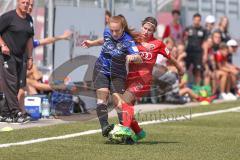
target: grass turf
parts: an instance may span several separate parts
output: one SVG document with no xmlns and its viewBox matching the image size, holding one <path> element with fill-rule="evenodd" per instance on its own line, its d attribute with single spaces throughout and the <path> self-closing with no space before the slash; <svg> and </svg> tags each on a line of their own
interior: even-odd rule
<svg viewBox="0 0 240 160">
<path fill-rule="evenodd" d="M 240 147 L 240 130 L 239 126 L 240 122 L 239 116 L 240 112 L 234 112 L 232 113 L 226 113 L 212 116 L 195 118 L 190 121 L 172 122 L 150 125 L 144 127 L 148 134 L 146 139 L 138 144 L 130 146 L 126 145 L 121 145 L 105 144 L 106 140 L 102 138 L 100 134 L 91 135 L 56 141 L 52 141 L 29 145 L 6 148 L 0 148 L 0 159 L 75 159 L 97 159 L 101 160 L 116 159 L 187 159 L 235 159 L 239 159 L 240 155 L 239 149 Z M 91 121 L 86 123 L 80 122 L 69 124 L 59 125 L 47 127 L 36 128 L 17 130 L 10 132 L 0 133 L 0 143 L 6 143 L 15 142 L 37 138 L 44 137 L 54 136 L 78 132 L 98 128 L 98 123 L 95 121 Z M 239 101 L 233 102 L 193 108 L 191 112 L 195 113 L 223 109 L 239 106 Z M 186 113 L 186 109 L 174 109 L 174 112 L 179 114 Z M 172 110 L 166 110 L 165 113 L 172 113 Z"/>
<path fill-rule="evenodd" d="M 39 138 L 56 136 L 80 132 L 88 130 L 97 129 L 99 128 L 99 124 L 97 120 L 91 120 L 93 121 L 89 121 L 81 122 L 83 121 L 66 124 L 62 124 L 44 127 L 30 128 L 26 129 L 14 130 L 10 132 L 0 132 L 0 144 L 6 143 L 10 143 Z M 201 106 L 193 107 L 191 111 L 192 111 L 192 114 L 201 112 L 205 112 L 218 110 L 225 109 L 233 107 L 240 106 L 240 101 L 234 101 L 232 102 L 227 102 L 218 104 L 214 104 L 206 106 Z M 173 114 L 176 115 L 188 115 L 190 111 L 189 107 L 185 108 L 167 109 L 160 112 L 169 115 Z M 157 114 L 158 116 L 159 111 L 154 112 L 142 113 L 141 113 L 139 117 L 139 121 L 144 120 L 151 120 L 151 117 L 150 119 L 146 119 L 146 117 L 150 117 L 149 115 Z M 117 118 L 113 118 L 110 120 L 114 123 L 118 122 Z"/>
</svg>

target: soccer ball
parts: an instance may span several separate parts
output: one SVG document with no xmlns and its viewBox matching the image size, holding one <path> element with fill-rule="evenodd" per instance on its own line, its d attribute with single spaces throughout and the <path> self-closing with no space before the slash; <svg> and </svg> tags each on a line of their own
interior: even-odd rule
<svg viewBox="0 0 240 160">
<path fill-rule="evenodd" d="M 110 131 L 108 137 L 108 138 L 111 142 L 119 144 L 120 143 L 125 143 L 127 139 L 131 138 L 134 135 L 132 131 L 129 127 L 126 127 L 120 124 L 116 124 L 116 126 L 115 124 L 113 130 Z"/>
</svg>

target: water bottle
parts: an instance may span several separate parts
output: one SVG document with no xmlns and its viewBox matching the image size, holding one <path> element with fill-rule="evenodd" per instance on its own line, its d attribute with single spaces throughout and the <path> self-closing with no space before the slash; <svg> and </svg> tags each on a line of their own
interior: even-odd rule
<svg viewBox="0 0 240 160">
<path fill-rule="evenodd" d="M 42 104 L 41 108 L 42 110 L 42 118 L 49 118 L 50 112 L 50 107 L 49 102 L 47 98 L 44 98 Z"/>
</svg>

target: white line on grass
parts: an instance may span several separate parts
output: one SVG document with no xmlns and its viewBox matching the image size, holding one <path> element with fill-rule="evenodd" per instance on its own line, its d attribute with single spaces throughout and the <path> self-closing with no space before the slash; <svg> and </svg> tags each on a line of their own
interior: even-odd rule
<svg viewBox="0 0 240 160">
<path fill-rule="evenodd" d="M 85 135 L 89 135 L 101 132 L 101 130 L 99 129 L 97 130 L 90 130 L 82 132 L 71 134 L 69 134 L 61 136 L 54 137 L 42 138 L 31 140 L 30 140 L 19 142 L 14 143 L 0 144 L 0 148 L 5 148 L 13 146 L 18 146 L 31 144 L 43 142 L 54 140 L 59 140 L 71 138 L 77 137 Z M 201 113 L 191 114 L 193 115 L 188 115 L 180 117 L 178 117 L 174 120 L 184 120 L 187 118 L 192 118 L 206 116 L 218 114 L 230 112 L 234 112 L 240 109 L 240 107 L 234 107 L 236 108 L 224 109 L 226 110 L 213 111 Z M 160 120 L 148 121 L 140 123 L 140 125 L 144 125 L 155 124 L 160 123 L 169 122 L 169 119 L 164 119 Z"/>
</svg>

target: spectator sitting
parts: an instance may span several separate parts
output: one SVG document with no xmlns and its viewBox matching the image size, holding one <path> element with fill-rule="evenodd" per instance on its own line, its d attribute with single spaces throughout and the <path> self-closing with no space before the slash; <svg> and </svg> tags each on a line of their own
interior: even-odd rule
<svg viewBox="0 0 240 160">
<path fill-rule="evenodd" d="M 163 95 L 164 95 L 165 99 L 165 102 L 170 103 L 178 104 L 182 104 L 186 103 L 186 100 L 185 102 L 181 96 L 180 98 L 178 91 L 179 91 L 178 84 L 179 84 L 178 81 L 177 70 L 172 65 L 168 64 L 166 58 L 161 55 L 158 55 L 155 66 L 154 65 L 153 73 L 154 81 L 155 85 L 159 87 L 158 94 Z M 174 45 L 174 40 L 171 38 L 169 37 L 163 40 L 167 48 L 172 51 L 172 55 L 176 58 L 177 54 L 177 49 Z"/>
<path fill-rule="evenodd" d="M 214 52 L 218 51 L 219 47 L 220 44 L 222 40 L 221 39 L 221 32 L 219 31 L 214 31 L 211 36 L 212 38 L 212 48 Z"/>
<path fill-rule="evenodd" d="M 40 91 L 52 91 L 52 87 L 48 84 L 42 83 L 42 74 L 37 68 L 35 64 L 34 64 L 32 68 L 32 69 L 27 71 L 27 84 L 26 86 L 28 95 L 32 95 L 40 93 L 38 92 Z"/>
<path fill-rule="evenodd" d="M 218 70 L 227 74 L 227 77 L 230 81 L 230 83 L 227 83 L 227 79 L 226 81 L 225 92 L 221 92 L 220 97 L 225 100 L 235 100 L 238 98 L 230 92 L 231 85 L 233 87 L 237 86 L 236 85 L 236 76 L 237 76 L 239 72 L 236 66 L 235 66 L 231 64 L 227 61 L 227 57 L 229 53 L 228 52 L 228 47 L 225 43 L 221 43 L 220 46 L 219 51 L 217 51 L 215 55 L 215 59 L 217 64 Z"/>
<path fill-rule="evenodd" d="M 204 84 L 205 86 L 210 85 L 212 90 L 212 95 L 215 95 L 217 90 L 217 76 L 216 65 L 214 57 L 213 45 L 213 41 L 211 36 L 209 36 L 203 43 L 203 60 L 202 60 L 204 71 Z"/>
<path fill-rule="evenodd" d="M 229 63 L 232 63 L 232 58 L 233 54 L 236 54 L 237 53 L 238 45 L 237 41 L 233 39 L 232 39 L 228 41 L 227 44 L 229 53 L 228 60 Z"/>
<path fill-rule="evenodd" d="M 191 89 L 186 86 L 187 82 L 187 75 L 185 72 L 185 74 L 180 80 L 179 87 L 178 85 L 179 95 L 182 96 L 183 96 L 187 95 L 193 100 L 200 102 L 207 101 L 205 102 L 211 103 L 215 96 L 207 97 L 203 97 L 197 94 Z M 184 59 L 186 56 L 184 45 L 180 44 L 179 44 L 177 48 L 177 51 L 176 58 L 183 67 L 184 68 L 186 68 L 185 64 Z M 171 72 L 175 72 L 177 71 L 175 67 L 169 64 L 168 66 L 168 70 L 173 71 Z"/>
<path fill-rule="evenodd" d="M 33 45 L 35 48 L 39 46 L 43 46 L 49 44 L 57 42 L 55 41 L 63 40 L 67 40 L 71 37 L 73 33 L 71 31 L 65 30 L 63 34 L 58 36 L 52 37 L 48 37 L 44 39 L 39 40 L 35 40 L 33 41 Z M 24 98 L 26 87 L 25 88 L 23 87 L 24 88 L 20 88 L 18 92 L 18 100 L 19 102 L 20 110 L 25 113 L 24 106 Z M 42 76 L 42 74 L 38 71 L 36 69 L 38 67 L 34 66 L 35 69 L 31 71 L 29 73 L 33 72 L 34 73 L 30 76 L 34 79 L 38 81 Z M 45 89 L 49 89 L 49 86 L 41 85 L 39 86 L 42 87 Z M 38 83 L 30 81 L 29 79 L 29 83 L 33 84 L 34 86 Z M 33 93 L 35 93 L 35 90 L 34 92 L 33 89 L 29 89 L 33 91 L 30 92 Z M 24 77 L 26 77 L 26 75 L 22 75 L 24 81 Z"/>
<path fill-rule="evenodd" d="M 185 47 L 183 44 L 178 44 L 177 47 L 177 61 L 185 63 L 184 62 L 184 60 L 186 56 Z"/>
<path fill-rule="evenodd" d="M 176 68 L 170 64 L 164 63 L 165 62 L 164 57 L 160 56 L 159 56 L 156 62 L 157 65 L 158 63 L 158 68 L 156 72 L 156 68 L 155 66 L 155 71 L 153 73 L 155 77 L 155 84 L 159 86 L 160 87 L 160 91 L 161 95 L 166 93 L 165 98 L 165 102 L 172 103 L 181 104 L 186 103 L 186 102 L 183 96 L 187 94 L 191 97 L 190 98 L 199 102 L 206 101 L 210 103 L 214 98 L 214 96 L 210 97 L 202 97 L 197 94 L 194 93 L 191 89 L 186 87 L 186 85 L 187 81 L 184 81 L 184 78 L 181 78 L 181 84 L 179 84 L 179 81 L 177 75 L 176 77 L 176 72 L 177 72 Z M 172 54 L 181 64 L 185 69 L 185 66 L 184 59 L 186 55 L 184 45 L 180 44 L 176 47 L 174 46 L 174 42 L 172 38 L 168 38 L 164 40 L 165 43 L 168 48 L 172 49 Z M 155 76 L 158 75 L 158 77 Z M 156 73 L 158 72 L 159 74 Z"/>
<path fill-rule="evenodd" d="M 181 79 L 181 81 L 179 85 L 179 95 L 182 96 L 188 96 L 192 99 L 190 100 L 194 100 L 198 102 L 206 102 L 211 103 L 215 98 L 215 96 L 205 97 L 201 96 L 197 94 L 191 89 L 186 86 L 187 82 L 187 78 L 184 77 L 187 75 L 183 75 L 185 76 Z"/>
</svg>

